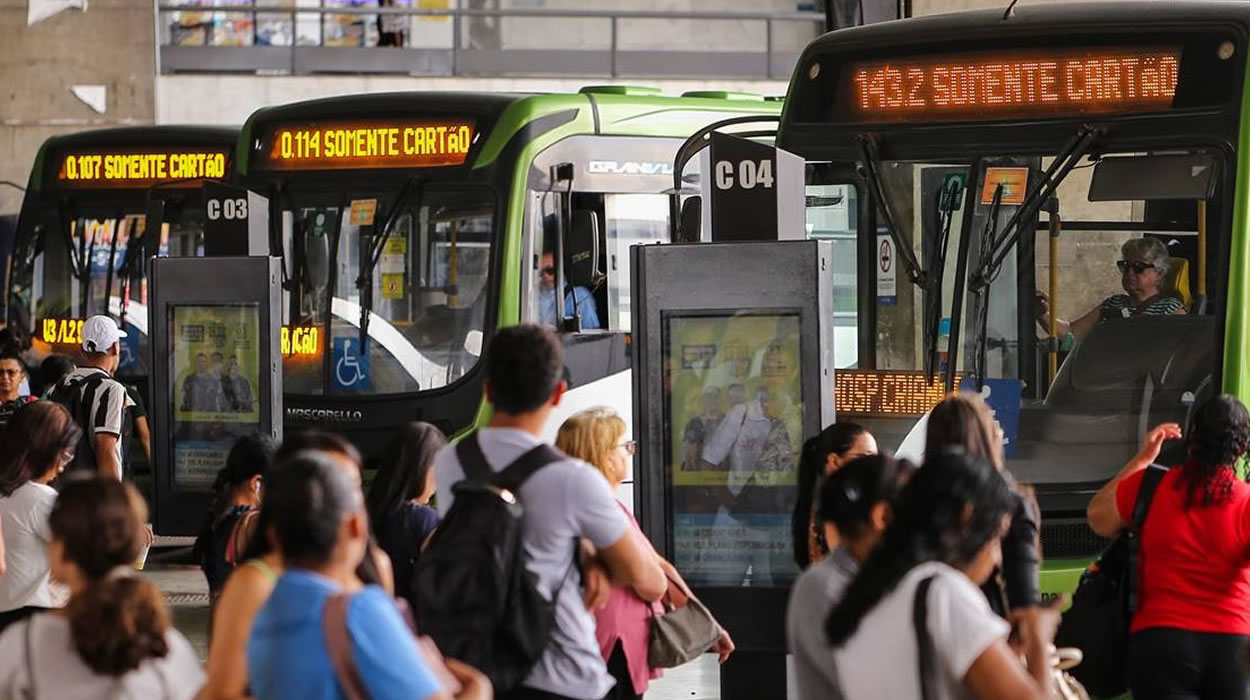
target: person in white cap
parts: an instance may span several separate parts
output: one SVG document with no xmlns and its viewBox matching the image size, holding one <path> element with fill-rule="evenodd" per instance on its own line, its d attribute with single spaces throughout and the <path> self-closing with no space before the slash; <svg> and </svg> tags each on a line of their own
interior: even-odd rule
<svg viewBox="0 0 1250 700">
<path fill-rule="evenodd" d="M 125 386 L 111 377 L 120 363 L 120 339 L 127 335 L 110 316 L 98 315 L 85 320 L 81 331 L 83 356 L 80 366 L 63 378 L 48 398 L 65 406 L 83 430 L 83 436 L 69 469 L 94 468 L 103 476 L 122 480 L 125 453 L 123 435 L 127 426 L 126 411 L 132 404 Z"/>
</svg>

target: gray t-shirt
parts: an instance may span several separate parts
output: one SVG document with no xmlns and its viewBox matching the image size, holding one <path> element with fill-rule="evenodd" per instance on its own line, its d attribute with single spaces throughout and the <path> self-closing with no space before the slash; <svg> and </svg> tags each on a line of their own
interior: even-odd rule
<svg viewBox="0 0 1250 700">
<path fill-rule="evenodd" d="M 11 625 L 0 638 L 0 698 L 22 698 L 30 686 L 24 636 L 27 624 L 32 624 L 30 668 L 35 676 L 35 697 L 62 700 L 96 700 L 102 698 L 121 700 L 190 700 L 204 683 L 204 674 L 194 651 L 183 635 L 171 628 L 166 633 L 169 650 L 164 658 L 145 661 L 139 668 L 118 678 L 96 674 L 83 662 L 74 649 L 68 620 L 54 612 L 32 616 L 29 622 Z"/>
<path fill-rule="evenodd" d="M 571 458 L 547 465 L 528 479 L 518 491 L 523 509 L 523 539 L 531 570 L 538 578 L 539 591 L 550 598 L 559 585 L 553 636 L 542 658 L 522 686 L 581 700 L 599 700 L 613 685 L 596 641 L 593 615 L 585 608 L 576 571 L 572 571 L 575 540 L 584 537 L 600 548 L 611 546 L 627 534 L 628 524 L 605 477 L 582 461 Z M 502 428 L 483 428 L 477 432 L 480 447 L 491 468 L 498 472 L 541 442 L 528 432 Z M 434 460 L 437 489 L 437 504 L 440 517 L 445 517 L 453 502 L 452 486 L 465 478 L 453 444 L 439 452 Z"/>
<path fill-rule="evenodd" d="M 843 548 L 837 547 L 827 556 L 801 574 L 793 586 L 787 612 L 787 644 L 793 660 L 799 700 L 838 700 L 842 697 L 833 660 L 834 650 L 828 642 L 825 632 L 825 622 L 831 609 L 840 599 L 859 568 L 858 562 Z"/>
</svg>

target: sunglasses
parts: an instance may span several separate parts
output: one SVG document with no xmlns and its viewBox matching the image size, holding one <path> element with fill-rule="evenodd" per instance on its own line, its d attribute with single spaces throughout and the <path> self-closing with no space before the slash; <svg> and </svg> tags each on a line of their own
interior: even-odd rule
<svg viewBox="0 0 1250 700">
<path fill-rule="evenodd" d="M 1150 269 L 1157 267 L 1154 264 L 1141 261 L 1133 261 L 1117 260 L 1116 265 L 1120 273 L 1125 273 L 1130 270 L 1134 273 L 1139 275 Z"/>
<path fill-rule="evenodd" d="M 632 456 L 636 453 L 637 441 L 631 440 L 620 444 L 619 447 L 623 448 L 628 455 Z"/>
<path fill-rule="evenodd" d="M 540 269 L 540 274 L 550 276 L 555 276 L 557 270 L 553 267 L 544 267 Z"/>
</svg>

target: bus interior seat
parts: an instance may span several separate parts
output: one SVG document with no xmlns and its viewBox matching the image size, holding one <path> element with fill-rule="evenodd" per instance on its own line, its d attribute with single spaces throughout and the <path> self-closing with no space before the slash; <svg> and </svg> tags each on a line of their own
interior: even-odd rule
<svg viewBox="0 0 1250 700">
<path fill-rule="evenodd" d="M 1098 324 L 1064 361 L 1043 403 L 1022 406 L 1016 455 L 1011 464 L 1013 472 L 1024 482 L 1089 482 L 1111 477 L 1135 451 L 1145 430 L 1159 423 L 1169 421 L 1184 422 L 1190 409 L 1210 392 L 1217 328 L 1214 316 L 1172 315 L 1109 319 Z M 1103 471 L 1091 474 L 1088 466 L 1096 465 Z"/>
<path fill-rule="evenodd" d="M 598 217 L 592 210 L 576 209 L 572 211 L 571 227 L 566 239 L 565 249 L 566 265 L 565 272 L 567 285 L 592 289 L 602 280 L 603 274 L 600 268 L 600 237 Z"/>
<path fill-rule="evenodd" d="M 1188 258 L 1180 257 L 1169 257 L 1168 263 L 1169 270 L 1162 284 L 1164 294 L 1174 296 L 1182 302 L 1187 310 L 1192 310 L 1193 300 L 1191 289 Z"/>
</svg>

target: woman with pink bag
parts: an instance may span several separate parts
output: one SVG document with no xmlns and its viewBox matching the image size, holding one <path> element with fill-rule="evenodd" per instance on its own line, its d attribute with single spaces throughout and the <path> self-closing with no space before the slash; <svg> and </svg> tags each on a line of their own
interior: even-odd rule
<svg viewBox="0 0 1250 700">
<path fill-rule="evenodd" d="M 660 669 L 652 664 L 648 656 L 653 618 L 666 612 L 662 605 L 645 601 L 629 588 L 613 587 L 605 605 L 595 610 L 596 634 L 603 657 L 617 684 L 604 700 L 640 700 L 647 688 L 649 680 L 660 676 Z M 626 478 L 637 443 L 626 439 L 626 424 L 615 412 L 606 408 L 595 408 L 574 415 L 563 423 L 556 438 L 556 447 L 569 456 L 585 461 L 602 473 L 615 490 Z M 679 607 L 693 596 L 672 564 L 655 554 L 669 581 L 669 598 Z M 710 651 L 716 652 L 722 664 L 735 649 L 729 634 L 722 629 Z M 654 551 L 628 509 L 621 505 L 632 525 L 634 534 L 649 550 Z"/>
</svg>

